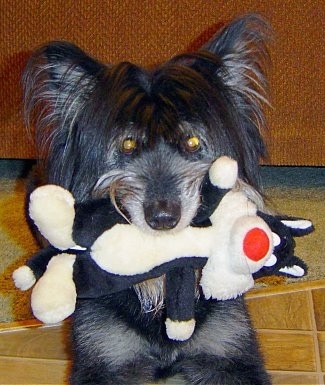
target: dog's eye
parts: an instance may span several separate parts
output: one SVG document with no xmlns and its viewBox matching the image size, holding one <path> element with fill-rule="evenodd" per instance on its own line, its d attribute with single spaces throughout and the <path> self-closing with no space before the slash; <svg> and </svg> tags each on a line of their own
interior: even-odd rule
<svg viewBox="0 0 325 385">
<path fill-rule="evenodd" d="M 188 137 L 185 142 L 185 146 L 186 150 L 190 152 L 194 152 L 198 150 L 200 147 L 200 139 L 196 136 L 190 136 L 192 137 Z"/>
<path fill-rule="evenodd" d="M 124 154 L 132 154 L 136 148 L 137 147 L 137 143 L 135 139 L 131 138 L 125 138 L 122 143 L 122 147 L 121 149 Z"/>
</svg>

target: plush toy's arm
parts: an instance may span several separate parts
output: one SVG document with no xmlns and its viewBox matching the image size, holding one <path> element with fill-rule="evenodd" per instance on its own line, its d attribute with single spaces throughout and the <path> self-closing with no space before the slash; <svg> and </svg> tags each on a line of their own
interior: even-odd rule
<svg viewBox="0 0 325 385">
<path fill-rule="evenodd" d="M 214 162 L 209 171 L 209 177 L 205 182 L 207 191 L 212 194 L 221 195 L 222 199 L 210 216 L 211 226 L 213 233 L 213 242 L 207 263 L 203 269 L 200 284 L 206 298 L 213 298 L 224 300 L 237 297 L 252 287 L 254 283 L 252 274 L 261 268 L 270 256 L 273 244 L 271 231 L 264 221 L 256 216 L 256 207 L 243 192 L 231 190 L 235 185 L 238 171 L 237 162 L 227 157 L 221 157 Z"/>
<path fill-rule="evenodd" d="M 68 190 L 56 185 L 45 185 L 34 190 L 30 197 L 29 210 L 29 215 L 43 236 L 48 240 L 50 244 L 59 249 L 64 250 L 81 247 L 90 247 L 100 234 L 118 223 L 126 223 L 126 221 L 116 210 L 109 198 L 96 199 L 80 203 L 76 203 L 72 195 Z"/>
<path fill-rule="evenodd" d="M 192 226 L 206 226 L 211 225 L 209 218 L 216 209 L 222 199 L 229 190 L 234 187 L 237 179 L 238 171 L 238 166 L 236 161 L 223 155 L 215 161 L 211 166 L 208 174 L 204 177 L 201 188 L 201 204 L 196 215 L 192 221 Z"/>
</svg>

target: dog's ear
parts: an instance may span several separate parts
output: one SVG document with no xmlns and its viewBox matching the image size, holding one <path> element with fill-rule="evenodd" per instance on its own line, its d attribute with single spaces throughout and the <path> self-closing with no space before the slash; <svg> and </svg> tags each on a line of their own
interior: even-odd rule
<svg viewBox="0 0 325 385">
<path fill-rule="evenodd" d="M 261 101 L 266 101 L 266 87 L 267 85 L 264 71 L 269 60 L 267 48 L 267 43 L 272 35 L 271 29 L 268 23 L 259 15 L 253 14 L 249 14 L 237 19 L 225 27 L 201 48 L 214 54 L 220 59 L 225 70 L 218 74 L 223 78 L 224 83 L 237 92 L 250 99 L 257 99 Z"/>
<path fill-rule="evenodd" d="M 240 174 L 243 179 L 257 188 L 259 184 L 257 165 L 261 157 L 266 157 L 266 151 L 263 138 L 263 131 L 266 126 L 264 111 L 264 105 L 268 103 L 267 96 L 268 90 L 265 71 L 268 65 L 269 59 L 267 44 L 272 36 L 271 28 L 261 16 L 254 14 L 249 14 L 235 20 L 225 27 L 206 44 L 199 53 L 203 56 L 200 62 L 203 75 L 211 79 L 210 84 L 217 87 L 217 92 L 220 92 L 220 80 L 225 87 L 224 91 L 232 105 L 232 117 L 238 133 L 237 149 L 238 153 L 237 160 L 240 165 Z"/>
<path fill-rule="evenodd" d="M 25 114 L 28 124 L 33 116 L 37 117 L 37 123 L 45 127 L 49 123 L 55 124 L 60 126 L 60 122 L 69 120 L 74 121 L 83 104 L 95 86 L 101 74 L 106 68 L 104 65 L 90 57 L 76 46 L 70 43 L 58 41 L 49 43 L 40 48 L 33 54 L 28 63 L 24 72 L 23 81 L 25 100 Z"/>
</svg>

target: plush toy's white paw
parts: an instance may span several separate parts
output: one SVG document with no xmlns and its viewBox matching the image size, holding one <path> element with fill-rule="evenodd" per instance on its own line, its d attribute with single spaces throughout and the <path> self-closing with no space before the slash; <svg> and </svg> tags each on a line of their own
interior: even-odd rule
<svg viewBox="0 0 325 385">
<path fill-rule="evenodd" d="M 274 266 L 277 262 L 277 258 L 274 254 L 270 254 L 272 255 L 265 261 L 264 266 L 265 267 L 269 267 Z"/>
<path fill-rule="evenodd" d="M 48 265 L 47 269 L 43 276 L 37 282 L 32 292 L 31 299 L 31 305 L 33 313 L 39 320 L 45 323 L 56 323 L 62 321 L 73 313 L 75 309 L 76 297 L 77 297 L 75 285 L 73 281 L 73 264 L 76 258 L 74 255 L 66 254 L 61 254 L 52 258 Z"/>
<path fill-rule="evenodd" d="M 14 271 L 12 277 L 14 281 L 15 286 L 19 289 L 23 291 L 27 290 L 33 286 L 36 281 L 33 271 L 27 266 L 25 265 L 20 267 Z"/>
<path fill-rule="evenodd" d="M 76 245 L 72 238 L 72 232 L 75 215 L 74 204 L 74 199 L 70 192 L 59 186 L 53 185 L 45 185 L 34 190 L 30 197 L 29 210 L 29 214 L 41 233 L 51 244 L 59 249 L 64 250 L 76 246 Z"/>
<path fill-rule="evenodd" d="M 168 318 L 167 318 L 165 323 L 166 327 L 166 332 L 168 337 L 173 340 L 180 341 L 185 341 L 189 339 L 192 335 L 194 331 L 195 327 L 195 320 L 191 319 L 187 321 L 174 321 Z"/>
</svg>

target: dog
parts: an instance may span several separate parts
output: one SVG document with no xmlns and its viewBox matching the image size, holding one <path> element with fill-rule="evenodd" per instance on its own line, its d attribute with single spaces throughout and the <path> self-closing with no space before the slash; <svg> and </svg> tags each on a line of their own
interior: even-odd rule
<svg viewBox="0 0 325 385">
<path fill-rule="evenodd" d="M 110 194 L 122 216 L 143 230 L 155 234 L 164 231 L 176 232 L 190 224 L 200 206 L 200 190 L 202 180 L 212 161 L 223 154 L 237 160 L 239 167 L 238 188 L 243 190 L 261 208 L 263 201 L 260 194 L 259 161 L 266 153 L 263 134 L 266 124 L 263 111 L 267 98 L 266 66 L 269 60 L 267 46 L 272 29 L 260 15 L 248 14 L 237 19 L 226 26 L 198 51 L 179 55 L 154 68 L 148 69 L 126 62 L 113 65 L 106 65 L 93 58 L 71 43 L 59 41 L 49 43 L 38 49 L 29 60 L 23 79 L 25 99 L 25 113 L 28 124 L 36 126 L 36 139 L 46 183 L 58 184 L 71 191 L 79 202 Z M 73 354 L 73 363 L 70 381 L 72 385 L 142 384 L 177 374 L 181 375 L 187 384 L 204 385 L 266 385 L 270 383 L 243 298 L 225 301 L 205 300 L 198 286 L 195 309 L 196 317 L 196 330 L 188 341 L 180 342 L 168 340 L 165 329 L 164 276 L 138 284 L 117 294 L 89 300 L 79 300 L 73 317 L 71 335 Z"/>
</svg>

